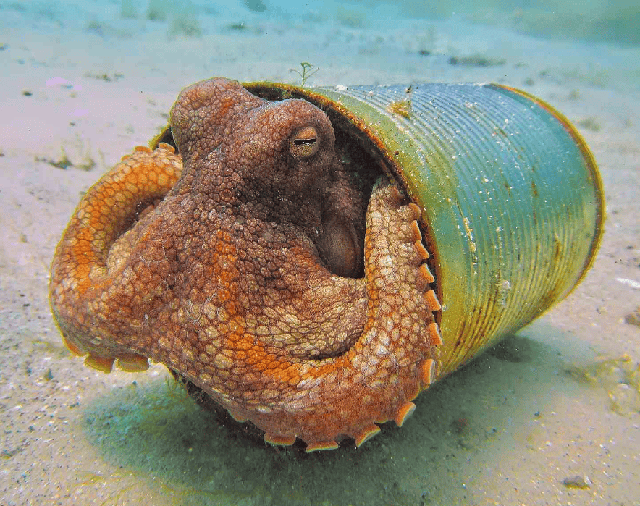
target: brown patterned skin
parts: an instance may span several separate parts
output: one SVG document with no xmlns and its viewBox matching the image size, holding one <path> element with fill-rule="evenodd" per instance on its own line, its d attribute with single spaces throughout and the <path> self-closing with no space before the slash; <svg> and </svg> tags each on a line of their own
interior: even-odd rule
<svg viewBox="0 0 640 506">
<path fill-rule="evenodd" d="M 394 419 L 399 425 L 415 406 L 411 401 L 433 378 L 439 334 L 432 312 L 440 309 L 433 291 L 418 223 L 421 211 L 385 179 L 376 183 L 365 212 L 365 199 L 350 185 L 335 154 L 333 129 L 325 113 L 303 100 L 265 101 L 250 94 L 235 82 L 215 78 L 184 89 L 172 109 L 170 123 L 180 155 L 164 143 L 154 151 L 139 147 L 90 189 L 79 204 L 57 248 L 52 265 L 50 295 L 53 313 L 69 349 L 86 357 L 87 364 L 109 372 L 115 359 L 125 370 L 145 369 L 148 357 L 165 364 L 201 388 L 239 420 L 251 420 L 272 443 L 292 444 L 297 436 L 308 444 L 308 450 L 334 448 L 343 437 L 353 437 L 358 445 L 379 430 L 376 423 Z"/>
</svg>

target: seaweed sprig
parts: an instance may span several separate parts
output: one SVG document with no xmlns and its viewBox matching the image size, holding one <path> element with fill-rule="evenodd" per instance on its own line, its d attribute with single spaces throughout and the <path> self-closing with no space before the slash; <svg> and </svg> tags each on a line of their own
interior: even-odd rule
<svg viewBox="0 0 640 506">
<path fill-rule="evenodd" d="M 301 80 L 301 86 L 305 87 L 307 80 L 319 71 L 319 67 L 316 66 L 308 62 L 301 62 L 300 64 L 301 70 L 295 69 L 290 69 L 290 72 L 295 72 L 300 76 Z"/>
</svg>

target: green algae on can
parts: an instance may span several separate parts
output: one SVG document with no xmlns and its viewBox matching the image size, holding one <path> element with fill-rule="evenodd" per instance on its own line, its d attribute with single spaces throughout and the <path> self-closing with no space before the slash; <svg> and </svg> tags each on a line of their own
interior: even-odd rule
<svg viewBox="0 0 640 506">
<path fill-rule="evenodd" d="M 580 282 L 594 260 L 604 229 L 604 192 L 595 160 L 577 130 L 565 117 L 543 101 L 517 89 L 493 84 L 432 84 L 381 86 L 337 86 L 311 89 L 276 83 L 252 83 L 244 85 L 250 92 L 267 99 L 303 98 L 324 109 L 337 130 L 357 140 L 401 185 L 422 210 L 422 223 L 436 281 L 437 294 L 443 308 L 439 321 L 442 337 L 438 378 L 449 373 L 498 340 L 529 323 L 565 297 Z"/>
</svg>

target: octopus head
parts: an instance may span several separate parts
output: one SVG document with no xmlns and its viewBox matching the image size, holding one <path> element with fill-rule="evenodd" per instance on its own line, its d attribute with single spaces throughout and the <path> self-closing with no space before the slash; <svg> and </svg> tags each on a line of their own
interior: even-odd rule
<svg viewBox="0 0 640 506">
<path fill-rule="evenodd" d="M 294 225 L 314 244 L 323 263 L 331 272 L 344 276 L 356 277 L 363 273 L 362 256 L 365 207 L 362 191 L 355 186 L 340 164 L 334 148 L 335 138 L 331 123 L 325 113 L 305 100 L 291 99 L 275 102 L 266 101 L 252 95 L 237 82 L 222 80 L 209 80 L 189 87 L 181 93 L 172 110 L 171 117 L 172 132 L 185 166 L 185 175 L 177 190 L 211 196 L 210 205 L 219 209 L 233 207 L 235 213 L 263 221 Z"/>
</svg>

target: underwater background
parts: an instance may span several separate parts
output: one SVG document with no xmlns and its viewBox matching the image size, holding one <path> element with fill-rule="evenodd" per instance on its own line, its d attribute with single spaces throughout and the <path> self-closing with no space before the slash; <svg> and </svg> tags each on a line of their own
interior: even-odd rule
<svg viewBox="0 0 640 506">
<path fill-rule="evenodd" d="M 235 1 L 127 0 L 1 1 L 0 6 L 0 281 L 0 505 L 152 504 L 157 505 L 640 505 L 640 219 L 640 5 L 632 1 L 468 1 L 458 2 L 294 1 L 257 0 Z M 267 80 L 307 85 L 404 84 L 423 82 L 495 82 L 520 88 L 545 100 L 565 114 L 585 138 L 599 164 L 607 201 L 606 233 L 594 266 L 577 290 L 547 314 L 420 395 L 413 415 L 400 429 L 392 423 L 360 447 L 305 454 L 294 449 L 261 445 L 220 424 L 186 395 L 163 366 L 154 364 L 146 373 L 112 372 L 109 376 L 86 367 L 65 348 L 51 316 L 47 296 L 49 267 L 56 243 L 83 192 L 136 145 L 144 145 L 165 126 L 171 106 L 182 87 L 214 75 L 245 81 Z"/>
</svg>

